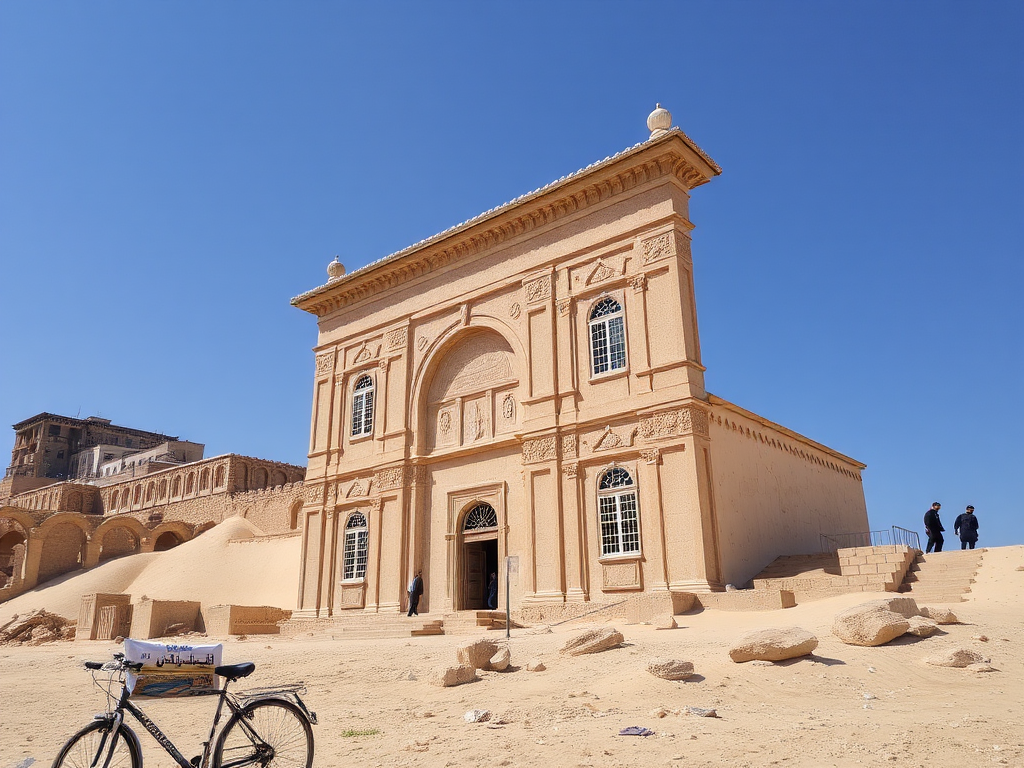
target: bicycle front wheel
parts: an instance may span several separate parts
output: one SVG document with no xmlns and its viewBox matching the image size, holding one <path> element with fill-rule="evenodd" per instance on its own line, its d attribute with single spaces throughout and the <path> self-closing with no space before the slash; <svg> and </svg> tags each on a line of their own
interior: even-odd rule
<svg viewBox="0 0 1024 768">
<path fill-rule="evenodd" d="M 217 742 L 214 755 L 214 768 L 241 768 L 245 766 L 253 766 L 281 768 L 311 768 L 314 751 L 312 729 L 308 719 L 300 709 L 288 701 L 277 699 L 268 699 L 251 703 L 229 720 Z"/>
<path fill-rule="evenodd" d="M 102 720 L 97 720 L 79 731 L 67 741 L 52 764 L 52 768 L 92 768 L 92 766 L 106 765 L 110 768 L 142 768 L 142 761 L 136 740 L 126 727 L 122 726 L 115 734 L 111 733 L 110 723 Z M 109 763 L 104 763 L 110 744 L 111 737 L 116 741 Z"/>
</svg>

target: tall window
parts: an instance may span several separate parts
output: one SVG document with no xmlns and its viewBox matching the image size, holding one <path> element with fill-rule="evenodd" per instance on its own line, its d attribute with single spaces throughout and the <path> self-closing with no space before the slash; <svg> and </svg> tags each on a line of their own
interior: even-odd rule
<svg viewBox="0 0 1024 768">
<path fill-rule="evenodd" d="M 607 556 L 639 552 L 640 548 L 636 490 L 630 473 L 623 468 L 613 467 L 602 474 L 599 484 L 598 500 L 601 534 L 602 556 Z"/>
<path fill-rule="evenodd" d="M 365 516 L 360 513 L 353 513 L 346 522 L 343 553 L 343 579 L 347 580 L 364 578 L 367 564 L 368 536 L 367 522 Z"/>
<path fill-rule="evenodd" d="M 592 310 L 589 321 L 592 362 L 592 374 L 597 375 L 626 368 L 625 332 L 622 306 L 612 298 L 606 297 L 597 303 Z"/>
<path fill-rule="evenodd" d="M 357 380 L 353 392 L 352 415 L 352 429 L 351 433 L 353 437 L 371 434 L 373 429 L 374 382 L 371 376 L 363 375 Z"/>
</svg>

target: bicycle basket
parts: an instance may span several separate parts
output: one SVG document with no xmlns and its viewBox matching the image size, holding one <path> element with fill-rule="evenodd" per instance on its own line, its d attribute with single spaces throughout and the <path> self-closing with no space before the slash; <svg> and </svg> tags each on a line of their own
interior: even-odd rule
<svg viewBox="0 0 1024 768">
<path fill-rule="evenodd" d="M 217 692 L 220 680 L 214 673 L 214 668 L 222 663 L 222 644 L 197 645 L 160 643 L 126 638 L 124 644 L 126 661 L 143 665 L 139 671 L 128 673 L 127 686 L 133 697 L 170 698 L 212 694 Z"/>
</svg>

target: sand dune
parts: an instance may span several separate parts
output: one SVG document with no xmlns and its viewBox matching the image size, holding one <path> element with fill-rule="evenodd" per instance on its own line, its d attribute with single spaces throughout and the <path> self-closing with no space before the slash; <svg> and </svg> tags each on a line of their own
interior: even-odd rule
<svg viewBox="0 0 1024 768">
<path fill-rule="evenodd" d="M 40 608 L 77 620 L 82 595 L 94 592 L 129 593 L 135 602 L 144 595 L 154 599 L 197 600 L 206 605 L 225 604 L 268 605 L 288 609 L 294 608 L 297 592 L 300 543 L 298 536 L 255 540 L 262 533 L 245 520 L 236 517 L 226 520 L 200 536 L 166 552 L 137 554 L 110 561 L 88 571 L 68 574 L 0 605 L 0 623 L 17 614 Z"/>
</svg>

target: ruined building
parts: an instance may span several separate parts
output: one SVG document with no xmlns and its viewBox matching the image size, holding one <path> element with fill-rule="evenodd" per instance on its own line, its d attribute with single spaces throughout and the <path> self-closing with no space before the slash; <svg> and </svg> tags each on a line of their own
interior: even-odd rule
<svg viewBox="0 0 1024 768">
<path fill-rule="evenodd" d="M 780 554 L 817 552 L 820 534 L 869 530 L 860 473 L 864 464 L 706 391 L 698 329 L 689 201 L 695 189 L 719 176 L 719 167 L 659 108 L 649 118 L 650 139 L 351 273 L 333 262 L 327 283 L 293 299 L 294 305 L 318 318 L 308 470 L 306 474 L 299 616 L 330 616 L 351 608 L 390 613 L 404 610 L 409 577 L 422 569 L 426 588 L 419 610 L 435 612 L 484 608 L 489 575 L 511 567 L 511 603 L 517 607 L 543 606 L 555 613 L 572 605 L 609 603 L 633 592 L 711 591 L 746 582 Z"/>
</svg>

